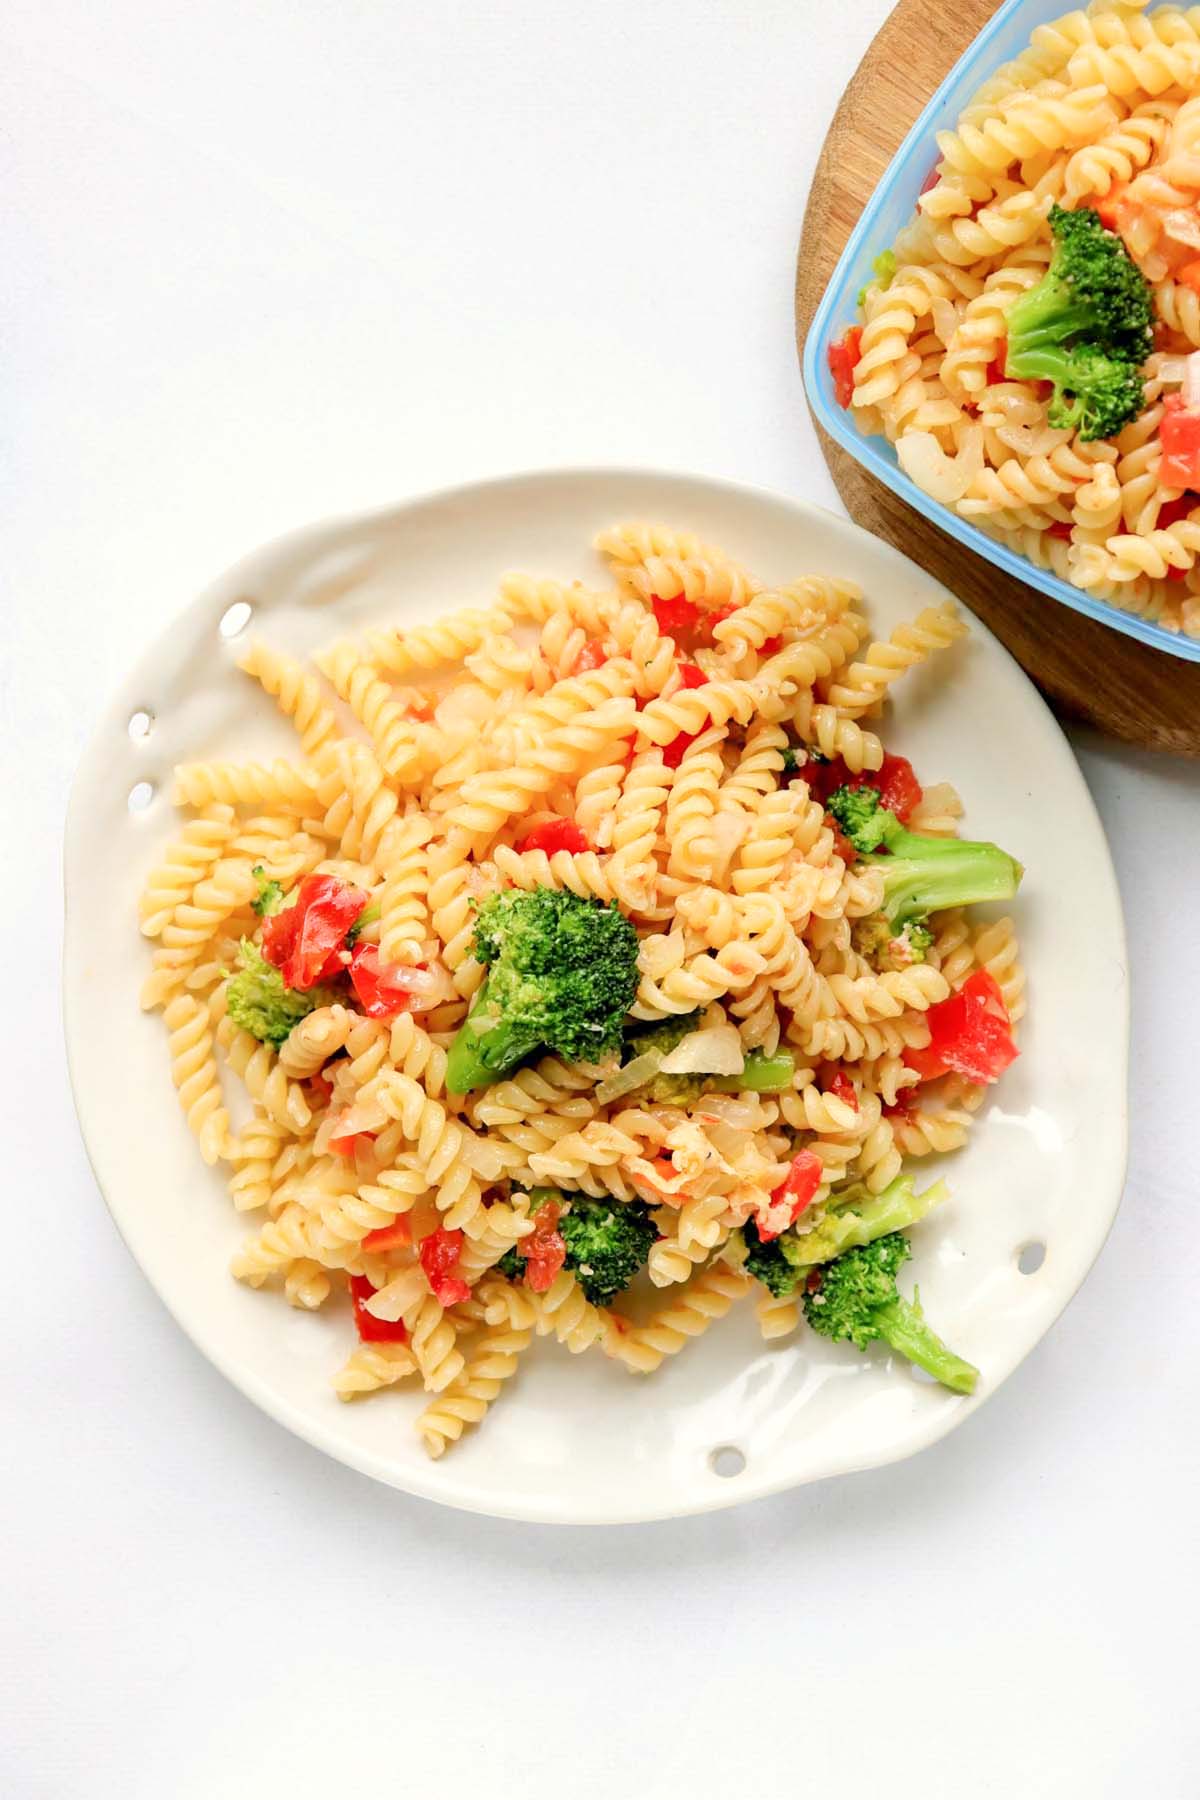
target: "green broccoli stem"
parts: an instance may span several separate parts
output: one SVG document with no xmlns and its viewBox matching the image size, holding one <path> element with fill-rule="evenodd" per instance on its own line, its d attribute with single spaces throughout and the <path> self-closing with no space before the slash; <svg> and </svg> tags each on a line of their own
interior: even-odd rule
<svg viewBox="0 0 1200 1800">
<path fill-rule="evenodd" d="M 1021 864 L 993 843 L 934 837 L 910 832 L 898 825 L 886 832 L 887 855 L 866 854 L 861 862 L 881 869 L 884 890 L 883 915 L 896 927 L 935 911 L 989 901 L 1004 901 L 1015 895 L 1024 871 Z"/>
<path fill-rule="evenodd" d="M 486 979 L 478 992 L 469 1014 L 448 1049 L 445 1081 L 449 1093 L 463 1094 L 496 1081 L 536 1049 L 539 1042 L 498 1020 L 488 1010 L 488 983 Z"/>
<path fill-rule="evenodd" d="M 900 1176 L 878 1195 L 866 1195 L 836 1209 L 831 1208 L 816 1227 L 798 1236 L 785 1235 L 779 1240 L 787 1259 L 806 1275 L 810 1267 L 832 1260 L 847 1250 L 859 1247 L 897 1231 L 905 1231 L 918 1222 L 948 1197 L 949 1190 L 945 1182 L 938 1181 L 917 1194 L 911 1176 Z"/>
<path fill-rule="evenodd" d="M 1076 297 L 1068 285 L 1049 277 L 1020 299 L 1009 311 L 1006 322 L 1008 331 L 1005 370 L 1006 375 L 1022 379 L 1030 377 L 1024 365 L 1029 355 L 1080 334 L 1095 335 L 1095 317 L 1093 308 Z"/>
<path fill-rule="evenodd" d="M 795 1057 L 789 1052 L 780 1052 L 769 1057 L 760 1051 L 752 1051 L 746 1056 L 743 1070 L 740 1074 L 705 1078 L 705 1085 L 713 1091 L 733 1093 L 746 1092 L 777 1092 L 789 1087 L 795 1073 Z"/>
<path fill-rule="evenodd" d="M 898 1296 L 872 1313 L 872 1323 L 891 1348 L 925 1370 L 946 1388 L 961 1394 L 973 1394 L 979 1373 L 978 1369 L 955 1354 L 929 1326 L 919 1306 Z"/>
</svg>

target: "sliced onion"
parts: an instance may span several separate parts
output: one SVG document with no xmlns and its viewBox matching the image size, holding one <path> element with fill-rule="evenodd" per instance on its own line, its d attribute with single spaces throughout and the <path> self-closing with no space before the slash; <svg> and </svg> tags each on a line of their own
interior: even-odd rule
<svg viewBox="0 0 1200 1800">
<path fill-rule="evenodd" d="M 496 698 L 480 683 L 464 682 L 449 690 L 436 707 L 434 716 L 437 724 L 444 731 L 473 730 L 487 721 L 496 711 Z"/>
<path fill-rule="evenodd" d="M 376 1100 L 358 1100 L 336 1113 L 327 1115 L 318 1129 L 314 1141 L 314 1149 L 318 1155 L 324 1154 L 332 1138 L 344 1138 L 363 1133 L 376 1133 L 388 1124 L 388 1116 Z"/>
<path fill-rule="evenodd" d="M 1200 409 L 1200 351 L 1195 351 L 1186 358 L 1182 389 L 1182 395 L 1185 407 L 1189 409 Z"/>
<path fill-rule="evenodd" d="M 712 833 L 716 848 L 714 868 L 723 870 L 727 866 L 749 830 L 751 823 L 751 815 L 732 811 L 717 814 L 713 822 Z"/>
<path fill-rule="evenodd" d="M 1148 378 L 1156 380 L 1163 386 L 1181 385 L 1184 381 L 1191 356 L 1164 354 L 1151 358 L 1146 371 Z"/>
<path fill-rule="evenodd" d="M 1176 208 L 1165 213 L 1162 218 L 1163 233 L 1171 240 L 1188 248 L 1200 248 L 1200 219 L 1193 210 L 1185 208 Z"/>
<path fill-rule="evenodd" d="M 664 1074 L 697 1074 L 738 1075 L 744 1070 L 744 1052 L 739 1033 L 728 1023 L 689 1033 L 678 1046 L 663 1058 L 660 1067 Z"/>
<path fill-rule="evenodd" d="M 655 1076 L 663 1065 L 663 1051 L 649 1050 L 634 1058 L 595 1088 L 595 1097 L 599 1104 L 604 1105 L 643 1085 Z"/>
<path fill-rule="evenodd" d="M 733 1095 L 709 1095 L 704 1098 L 703 1111 L 706 1119 L 740 1134 L 750 1133 L 760 1128 L 764 1122 L 758 1099 L 749 1100 Z"/>
</svg>

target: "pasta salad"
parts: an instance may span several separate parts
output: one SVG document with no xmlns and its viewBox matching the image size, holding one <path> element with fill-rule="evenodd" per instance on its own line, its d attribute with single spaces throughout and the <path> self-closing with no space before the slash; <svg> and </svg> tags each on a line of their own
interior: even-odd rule
<svg viewBox="0 0 1200 1800">
<path fill-rule="evenodd" d="M 191 816 L 146 882 L 140 930 L 155 943 L 142 1005 L 162 1008 L 177 1095 L 205 1162 L 227 1164 L 232 1205 L 256 1219 L 232 1273 L 303 1308 L 345 1305 L 349 1353 L 332 1386 L 346 1402 L 412 1378 L 429 1395 L 416 1427 L 434 1457 L 482 1419 L 536 1334 L 647 1374 L 749 1295 L 766 1339 L 801 1327 L 862 1348 L 881 1341 L 958 1392 L 971 1392 L 978 1371 L 948 1347 L 896 1284 L 911 1229 L 946 1196 L 943 1182 L 919 1186 L 909 1163 L 962 1145 L 987 1088 L 1014 1059 L 1025 991 L 1012 920 L 967 909 L 1014 896 L 1022 869 L 995 844 L 960 839 L 958 795 L 885 748 L 875 728 L 894 684 L 931 657 L 950 667 L 965 626 L 945 603 L 872 642 L 857 587 L 822 574 L 769 586 L 687 532 L 631 523 L 598 536 L 608 586 L 509 574 L 492 602 L 413 629 L 376 629 L 301 662 L 256 641 L 239 661 L 296 727 L 298 760 L 177 766 L 174 798 Z"/>
<path fill-rule="evenodd" d="M 836 395 L 864 432 L 893 442 L 900 466 L 926 493 L 1019 554 L 1078 588 L 1169 629 L 1200 637 L 1200 13 L 1131 0 L 1093 0 L 1091 6 L 1034 29 L 1028 48 L 985 83 L 951 129 L 937 133 L 938 154 L 911 220 L 859 295 L 860 317 L 828 351 Z"/>
</svg>

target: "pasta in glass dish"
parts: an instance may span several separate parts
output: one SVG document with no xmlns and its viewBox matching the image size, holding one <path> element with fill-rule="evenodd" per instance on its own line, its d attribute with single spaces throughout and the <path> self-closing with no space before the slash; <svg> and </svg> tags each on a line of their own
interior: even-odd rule
<svg viewBox="0 0 1200 1800">
<path fill-rule="evenodd" d="M 836 397 L 864 434 L 886 436 L 905 475 L 955 515 L 1074 588 L 1184 637 L 1200 637 L 1200 79 L 1200 16 L 1193 10 L 1095 2 L 1033 30 L 1027 50 L 989 77 L 951 129 L 936 133 L 938 155 L 910 220 L 859 295 L 859 318 L 828 348 Z"/>
<path fill-rule="evenodd" d="M 232 1272 L 306 1310 L 349 1296 L 348 1355 L 332 1384 L 346 1402 L 413 1378 L 429 1396 L 416 1428 L 435 1457 L 481 1420 L 537 1335 L 648 1373 L 749 1295 L 768 1340 L 808 1328 L 861 1349 L 880 1341 L 957 1392 L 972 1392 L 978 1371 L 948 1347 L 896 1284 L 911 1230 L 947 1194 L 941 1181 L 919 1188 L 907 1162 L 959 1148 L 989 1087 L 1012 1061 L 1026 997 L 1013 922 L 1000 908 L 1016 894 L 1022 869 L 997 845 L 960 839 L 958 795 L 885 748 L 876 728 L 893 685 L 920 664 L 951 666 L 965 627 L 948 603 L 928 606 L 884 639 L 871 641 L 859 588 L 826 573 L 769 585 L 687 532 L 633 523 L 599 534 L 607 586 L 509 574 L 492 601 L 415 629 L 374 629 L 301 662 L 254 642 L 239 661 L 296 727 L 299 759 L 178 765 L 174 797 L 193 813 L 146 882 L 139 923 L 154 947 L 142 1005 L 162 1008 L 178 1098 L 206 1162 L 227 1164 L 233 1206 L 256 1219 Z"/>
</svg>

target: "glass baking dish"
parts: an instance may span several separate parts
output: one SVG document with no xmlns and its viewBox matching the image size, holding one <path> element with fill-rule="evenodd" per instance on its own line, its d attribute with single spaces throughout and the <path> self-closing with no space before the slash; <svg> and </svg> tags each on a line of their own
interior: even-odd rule
<svg viewBox="0 0 1200 1800">
<path fill-rule="evenodd" d="M 1200 661 L 1200 641 L 1128 613 L 1077 588 L 995 540 L 926 494 L 899 466 L 894 448 L 885 438 L 864 436 L 856 427 L 848 411 L 837 404 L 828 365 L 828 348 L 858 316 L 855 296 L 871 276 L 873 259 L 889 246 L 914 213 L 920 189 L 938 155 L 934 133 L 951 127 L 973 94 L 998 67 L 1018 56 L 1028 43 L 1032 30 L 1070 10 L 1064 0 L 1007 0 L 936 91 L 900 147 L 848 241 L 813 320 L 804 348 L 803 377 L 810 405 L 820 426 L 876 477 L 947 534 L 1041 593 L 1111 628 L 1185 660 Z"/>
</svg>

